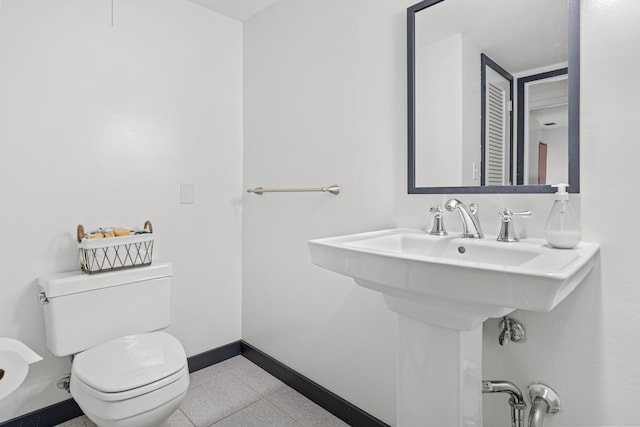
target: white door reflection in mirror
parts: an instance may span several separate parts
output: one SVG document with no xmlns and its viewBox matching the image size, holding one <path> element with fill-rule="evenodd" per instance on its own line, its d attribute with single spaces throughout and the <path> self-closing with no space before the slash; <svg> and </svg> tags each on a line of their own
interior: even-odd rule
<svg viewBox="0 0 640 427">
<path fill-rule="evenodd" d="M 524 142 L 524 184 L 554 184 L 568 181 L 568 82 L 566 70 L 558 70 L 560 75 L 548 77 L 529 76 L 523 79 L 524 91 Z M 546 152 L 546 165 L 540 165 L 540 144 L 544 144 Z"/>
</svg>

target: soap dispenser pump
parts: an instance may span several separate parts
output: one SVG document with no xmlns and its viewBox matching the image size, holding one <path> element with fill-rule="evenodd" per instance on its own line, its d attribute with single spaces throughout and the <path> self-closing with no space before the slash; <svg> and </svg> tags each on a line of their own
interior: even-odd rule
<svg viewBox="0 0 640 427">
<path fill-rule="evenodd" d="M 576 246 L 581 241 L 581 231 L 579 221 L 569 201 L 569 195 L 566 189 L 568 184 L 558 184 L 551 186 L 557 188 L 556 197 L 550 213 L 547 220 L 544 231 L 546 241 L 555 248 L 570 249 Z"/>
</svg>

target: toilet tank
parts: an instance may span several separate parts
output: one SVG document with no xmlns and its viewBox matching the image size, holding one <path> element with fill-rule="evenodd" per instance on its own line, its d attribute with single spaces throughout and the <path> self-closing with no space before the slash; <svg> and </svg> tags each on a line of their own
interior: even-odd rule
<svg viewBox="0 0 640 427">
<path fill-rule="evenodd" d="M 78 271 L 48 275 L 37 279 L 41 290 L 40 301 L 43 305 L 47 344 L 52 353 L 57 356 L 65 356 L 77 353 L 109 340 L 128 335 L 166 328 L 170 322 L 170 288 L 172 269 L 171 263 L 161 263 L 148 266 L 95 274 L 86 274 Z"/>
</svg>

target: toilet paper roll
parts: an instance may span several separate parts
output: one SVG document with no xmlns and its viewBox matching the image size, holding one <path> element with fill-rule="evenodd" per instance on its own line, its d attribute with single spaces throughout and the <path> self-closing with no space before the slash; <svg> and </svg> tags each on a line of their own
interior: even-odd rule
<svg viewBox="0 0 640 427">
<path fill-rule="evenodd" d="M 20 386 L 26 377 L 28 372 L 28 363 L 16 352 L 8 350 L 0 350 L 0 373 L 2 377 L 0 380 L 0 399 L 2 399 L 10 394 Z"/>
</svg>

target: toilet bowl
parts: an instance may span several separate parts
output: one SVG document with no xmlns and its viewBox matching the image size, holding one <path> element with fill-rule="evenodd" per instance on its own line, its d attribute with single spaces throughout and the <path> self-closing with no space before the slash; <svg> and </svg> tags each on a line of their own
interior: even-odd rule
<svg viewBox="0 0 640 427">
<path fill-rule="evenodd" d="M 97 346 L 77 355 L 72 365 L 70 388 L 71 394 L 87 416 L 100 426 L 125 426 L 148 427 L 161 425 L 177 408 L 187 392 L 189 384 L 189 376 L 185 353 L 177 339 L 165 332 L 155 332 L 119 338 Z"/>
<path fill-rule="evenodd" d="M 76 272 L 53 275 L 40 278 L 39 283 L 42 289 L 40 300 L 44 302 L 45 321 L 48 347 L 57 356 L 74 355 L 70 380 L 70 392 L 87 417 L 101 427 L 155 427 L 168 425 L 169 418 L 185 397 L 189 386 L 189 376 L 186 355 L 181 343 L 173 336 L 161 330 L 169 324 L 169 295 L 171 271 L 171 264 L 160 264 L 155 266 L 91 275 Z"/>
</svg>

